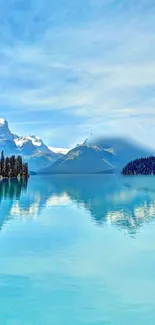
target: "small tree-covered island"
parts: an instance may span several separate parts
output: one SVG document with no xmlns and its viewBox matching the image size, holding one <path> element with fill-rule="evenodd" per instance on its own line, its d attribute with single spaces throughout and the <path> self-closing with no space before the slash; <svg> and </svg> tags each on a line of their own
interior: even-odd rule
<svg viewBox="0 0 155 325">
<path fill-rule="evenodd" d="M 16 157 L 15 155 L 9 156 L 11 157 L 6 157 L 5 158 L 4 153 L 2 150 L 0 161 L 0 179 L 8 178 L 9 179 L 13 178 L 20 179 L 27 179 L 29 176 L 28 169 L 28 165 L 27 163 L 23 163 L 22 157 L 20 155 Z"/>
<path fill-rule="evenodd" d="M 122 172 L 123 175 L 155 175 L 155 157 L 153 156 L 150 157 L 137 159 L 128 163 L 123 169 Z"/>
</svg>

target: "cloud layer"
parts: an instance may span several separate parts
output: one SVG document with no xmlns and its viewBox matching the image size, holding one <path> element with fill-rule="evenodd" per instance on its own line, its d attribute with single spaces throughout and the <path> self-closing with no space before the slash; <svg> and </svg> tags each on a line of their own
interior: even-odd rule
<svg viewBox="0 0 155 325">
<path fill-rule="evenodd" d="M 0 114 L 9 119 L 16 130 L 27 133 L 37 132 L 39 124 L 40 135 L 51 145 L 71 146 L 87 137 L 91 134 L 124 133 L 134 136 L 149 145 L 153 145 L 152 138 L 154 132 L 155 110 L 155 99 L 154 95 L 155 81 L 155 25 L 154 21 L 155 5 L 152 1 L 137 1 L 91 0 L 74 2 L 70 0 L 62 1 L 39 1 L 30 0 L 26 2 L 22 0 L 6 1 L 0 1 L 3 9 L 0 14 L 1 49 L 0 54 Z"/>
</svg>

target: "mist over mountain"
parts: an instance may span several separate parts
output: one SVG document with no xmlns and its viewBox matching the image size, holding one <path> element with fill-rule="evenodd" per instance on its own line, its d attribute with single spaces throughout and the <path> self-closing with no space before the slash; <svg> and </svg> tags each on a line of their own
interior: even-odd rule
<svg viewBox="0 0 155 325">
<path fill-rule="evenodd" d="M 29 165 L 29 169 L 38 172 L 47 174 L 64 173 L 70 174 L 111 173 L 115 173 L 120 172 L 123 167 L 130 161 L 138 158 L 151 156 L 155 154 L 155 150 L 148 149 L 130 139 L 118 137 L 104 137 L 91 141 L 85 140 L 83 144 L 78 145 L 74 148 L 68 151 L 67 149 L 50 147 L 45 144 L 39 136 L 32 135 L 24 136 L 22 137 L 12 133 L 6 120 L 2 118 L 0 120 L 0 151 L 4 150 L 5 155 L 20 154 Z"/>
<path fill-rule="evenodd" d="M 50 166 L 41 170 L 41 173 L 49 174 L 52 173 L 69 173 L 73 174 L 75 173 L 79 174 L 90 173 L 116 173 L 121 171 L 125 164 L 132 160 L 137 158 L 150 156 L 155 154 L 155 150 L 148 149 L 137 143 L 131 140 L 119 137 L 106 137 L 97 139 L 92 142 L 86 141 L 81 145 L 78 145 L 67 153 L 67 154 Z"/>
</svg>

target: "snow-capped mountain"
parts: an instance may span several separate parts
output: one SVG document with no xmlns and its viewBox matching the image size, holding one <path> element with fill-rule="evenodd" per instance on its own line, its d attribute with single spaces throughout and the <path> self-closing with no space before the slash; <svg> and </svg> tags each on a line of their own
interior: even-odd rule
<svg viewBox="0 0 155 325">
<path fill-rule="evenodd" d="M 8 123 L 4 118 L 0 118 L 0 140 L 12 140 L 16 139 L 17 136 L 15 135 L 9 130 Z"/>
<path fill-rule="evenodd" d="M 79 174 L 90 173 L 113 173 L 119 171 L 131 160 L 142 157 L 150 156 L 155 154 L 155 152 L 142 147 L 142 146 L 126 139 L 120 138 L 106 138 L 98 139 L 92 142 L 86 141 L 81 145 L 78 145 L 71 150 L 51 147 L 48 147 L 39 137 L 34 135 L 21 137 L 14 134 L 10 131 L 7 120 L 0 118 L 0 151 L 3 150 L 5 155 L 18 154 L 22 155 L 25 161 L 29 162 L 29 170 L 35 171 L 47 174 L 54 173 L 75 173 Z"/>
<path fill-rule="evenodd" d="M 110 173 L 114 172 L 115 168 L 115 167 L 112 162 L 113 161 L 114 161 L 113 153 L 109 152 L 105 150 L 102 150 L 96 146 L 90 146 L 86 144 L 83 144 L 78 146 L 71 150 L 64 156 L 51 166 L 41 171 L 44 173 L 75 173 L 79 174 L 80 173 L 95 173 L 106 172 L 104 173 L 110 172 Z"/>
<path fill-rule="evenodd" d="M 51 153 L 51 151 L 43 142 L 38 136 L 30 135 L 32 136 L 29 136 L 19 137 L 15 139 L 15 142 L 20 151 L 23 151 L 25 155 L 26 154 L 33 154 L 37 152 L 35 151 L 39 151 L 38 150 L 45 153 Z"/>
<path fill-rule="evenodd" d="M 71 149 L 61 148 L 57 148 L 49 146 L 48 147 L 50 150 L 51 151 L 58 154 L 66 155 L 70 150 Z"/>
<path fill-rule="evenodd" d="M 6 155 L 17 154 L 21 154 L 24 158 L 29 164 L 29 168 L 35 171 L 36 171 L 44 167 L 47 167 L 59 159 L 63 156 L 63 153 L 58 150 L 57 152 L 57 148 L 51 147 L 54 149 L 53 151 L 46 146 L 40 137 L 34 135 L 21 137 L 16 135 L 11 132 L 9 128 L 8 123 L 5 119 L 1 118 L 0 119 L 0 151 L 3 150 Z"/>
<path fill-rule="evenodd" d="M 96 173 L 113 173 L 120 172 L 124 165 L 131 160 L 142 157 L 150 156 L 155 154 L 155 152 L 142 147 L 141 145 L 137 144 L 132 141 L 126 139 L 120 138 L 106 138 L 102 139 L 99 139 L 90 144 L 85 142 L 81 145 L 76 146 L 74 149 L 70 150 L 67 154 L 57 161 L 51 166 L 40 171 L 42 173 L 48 174 L 53 173 L 69 173 L 73 174 L 75 173 L 79 174 Z"/>
</svg>

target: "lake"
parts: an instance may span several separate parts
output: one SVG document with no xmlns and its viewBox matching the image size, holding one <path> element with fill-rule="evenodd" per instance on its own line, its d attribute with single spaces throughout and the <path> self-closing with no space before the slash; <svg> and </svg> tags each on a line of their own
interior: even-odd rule
<svg viewBox="0 0 155 325">
<path fill-rule="evenodd" d="M 61 175 L 41 177 L 35 175 L 29 179 L 28 184 L 13 181 L 0 183 L 0 324 L 5 325 L 110 325 L 155 325 L 155 177 L 126 177 L 111 175 L 73 176 Z"/>
</svg>

